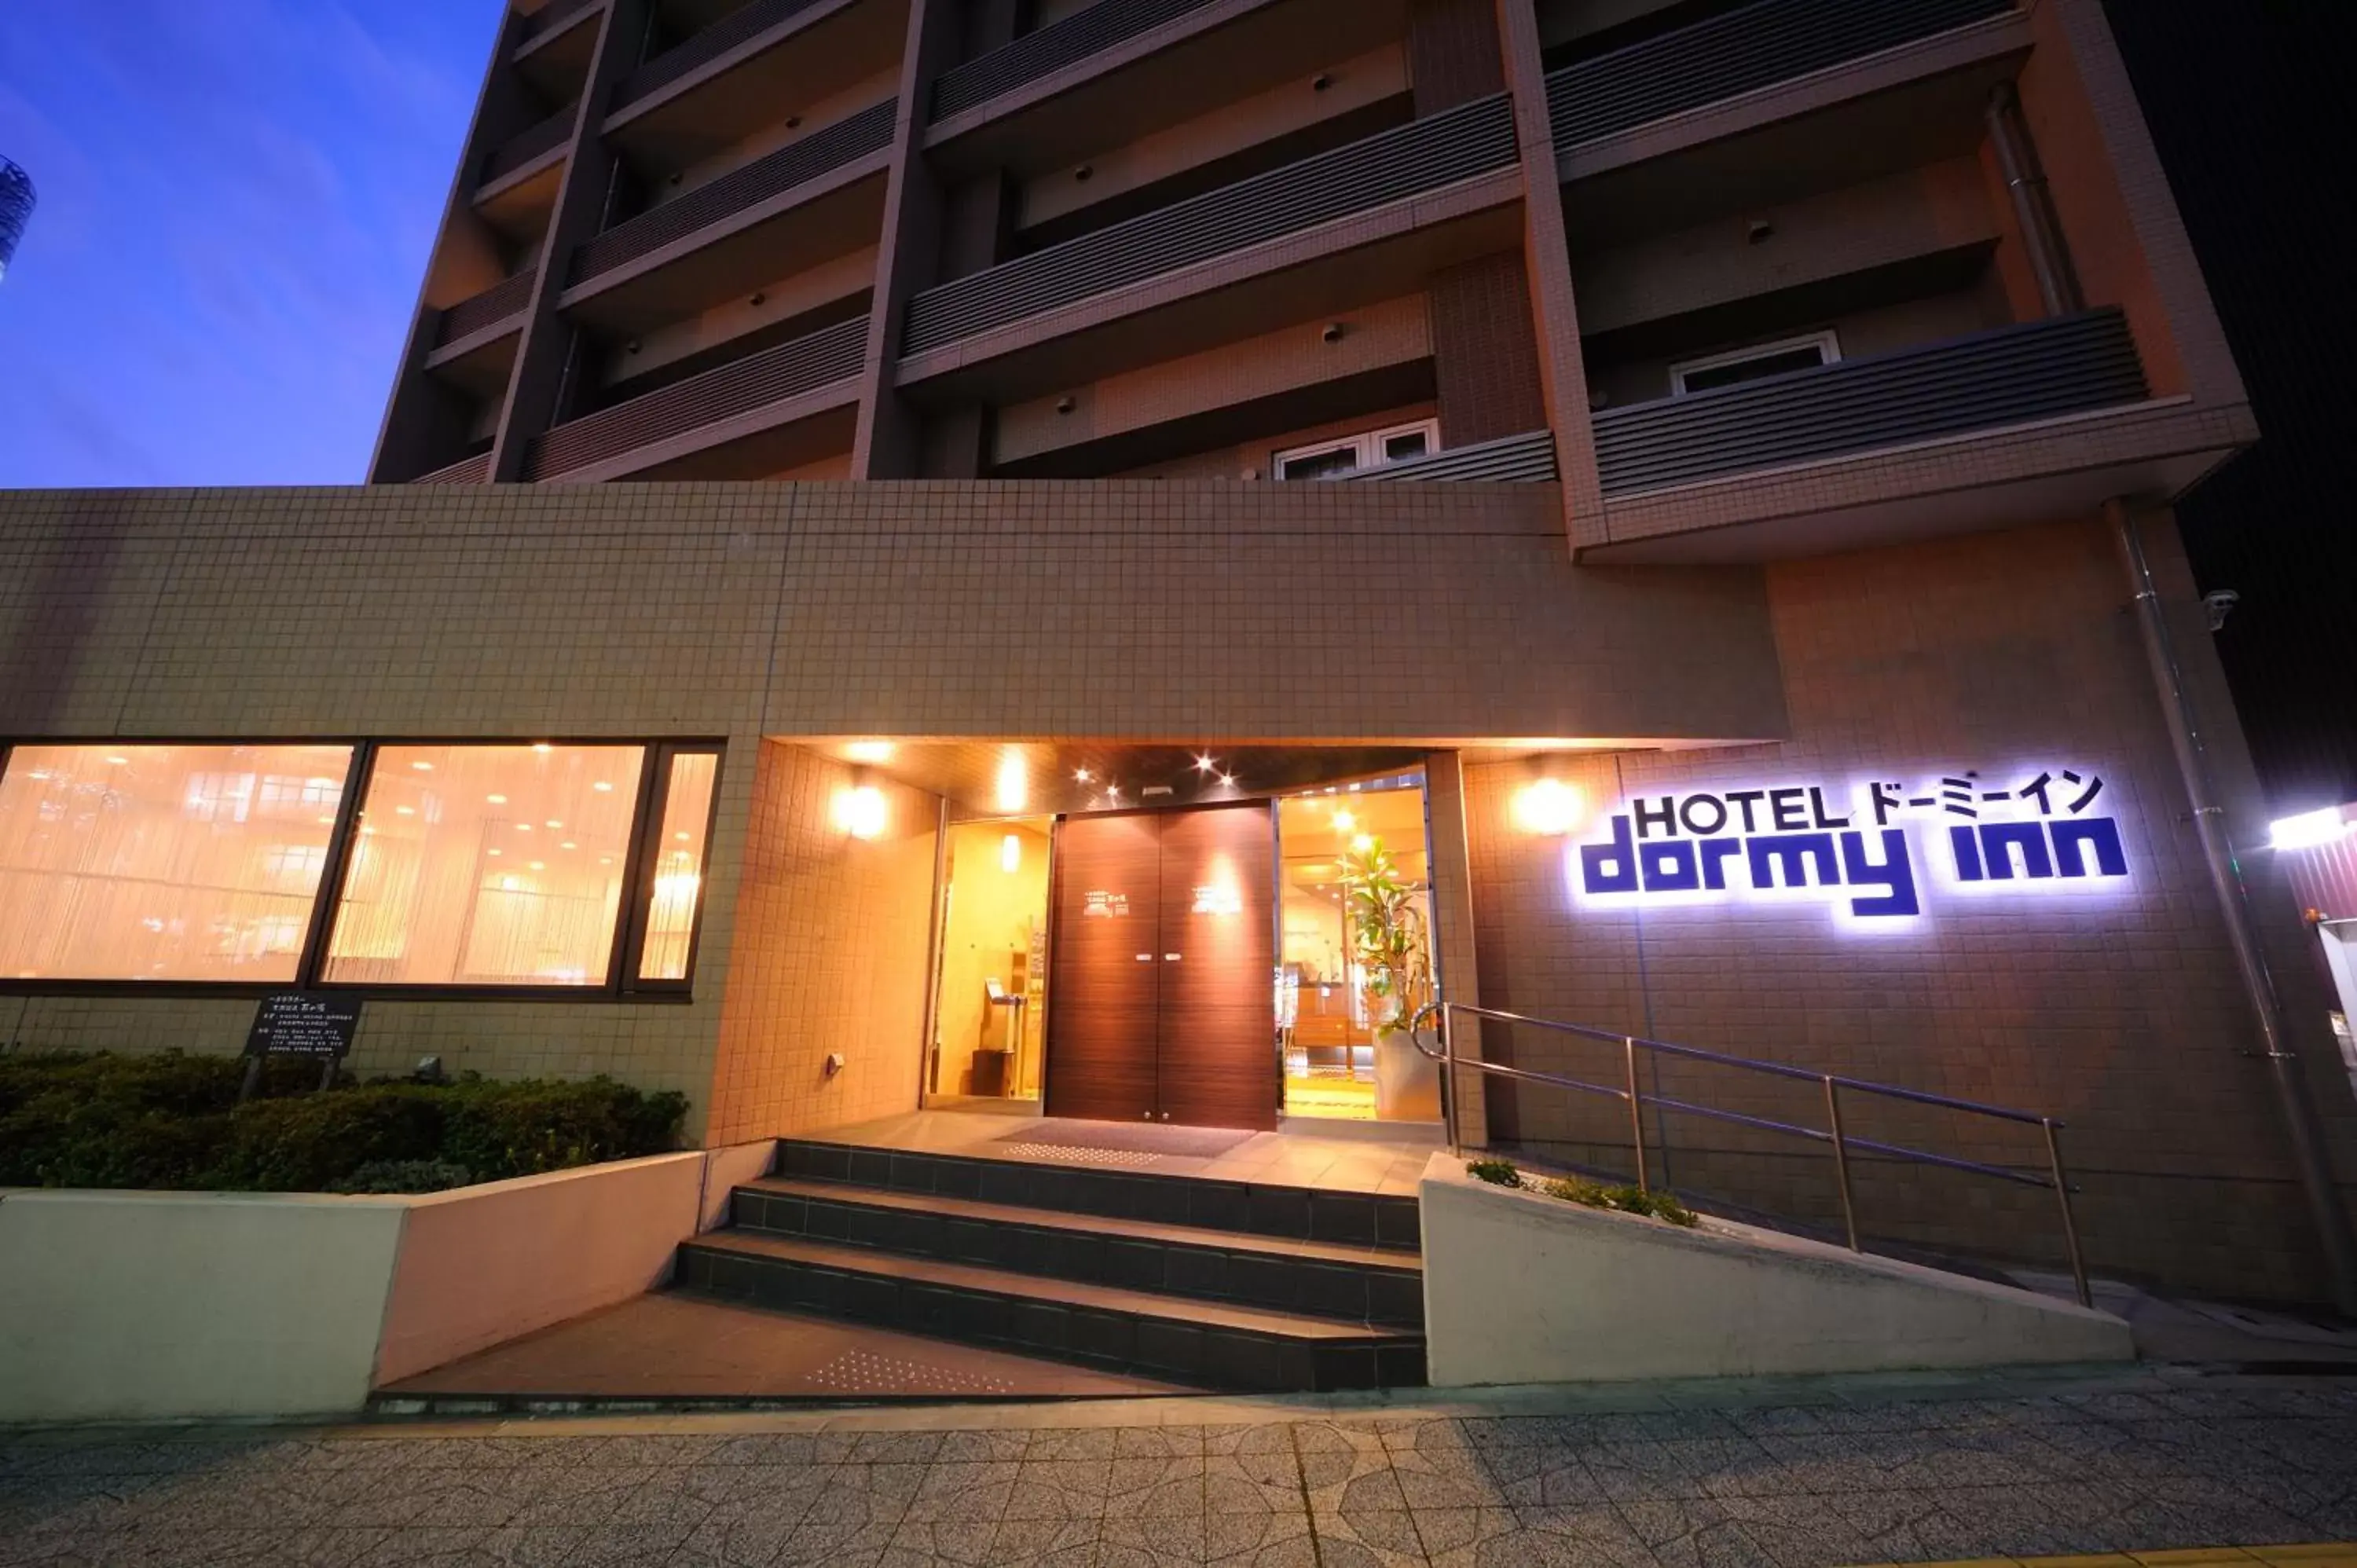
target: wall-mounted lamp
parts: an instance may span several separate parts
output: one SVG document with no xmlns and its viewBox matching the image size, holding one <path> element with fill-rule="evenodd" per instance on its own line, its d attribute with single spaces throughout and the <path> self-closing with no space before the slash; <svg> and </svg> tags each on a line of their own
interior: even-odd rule
<svg viewBox="0 0 2357 1568">
<path fill-rule="evenodd" d="M 1549 777 L 1525 785 L 1516 793 L 1512 806 L 1514 823 L 1523 832 L 1560 837 L 1577 829 L 1585 812 L 1585 800 L 1577 788 Z"/>
<path fill-rule="evenodd" d="M 1028 804 L 1028 769 L 1023 755 L 1019 750 L 1011 747 L 1003 753 L 996 773 L 995 784 L 995 799 L 998 811 L 1010 814 L 1023 811 Z"/>
<path fill-rule="evenodd" d="M 1003 837 L 1000 854 L 1001 870 L 1005 873 L 1012 875 L 1020 869 L 1022 850 L 1020 835 L 1009 832 Z"/>
<path fill-rule="evenodd" d="M 882 791 L 873 785 L 861 784 L 840 789 L 834 798 L 834 822 L 839 831 L 857 839 L 871 840 L 882 835 L 888 823 L 888 807 Z"/>
</svg>

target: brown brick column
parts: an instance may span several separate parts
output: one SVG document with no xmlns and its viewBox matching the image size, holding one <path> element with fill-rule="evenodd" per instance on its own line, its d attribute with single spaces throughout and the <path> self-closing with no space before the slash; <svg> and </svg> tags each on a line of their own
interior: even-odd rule
<svg viewBox="0 0 2357 1568">
<path fill-rule="evenodd" d="M 600 130 L 614 86 L 637 65 L 647 23 L 647 0 L 609 0 L 578 105 L 567 163 L 545 239 L 490 456 L 490 478 L 494 483 L 526 480 L 532 444 L 562 418 L 568 363 L 575 352 L 575 331 L 557 311 L 576 249 L 602 229 L 617 158 L 605 144 Z"/>
<path fill-rule="evenodd" d="M 909 298 L 936 280 L 947 194 L 926 162 L 921 146 L 932 82 L 957 57 L 962 37 L 962 7 L 952 0 L 912 0 L 903 53 L 876 280 L 871 306 L 850 478 L 872 479 L 912 477 L 920 471 L 922 434 L 920 418 L 901 401 L 893 386 L 893 373 Z"/>
<path fill-rule="evenodd" d="M 1545 93 L 1544 73 L 1534 11 L 1526 0 L 1499 0 L 1496 10 L 1507 84 L 1513 96 L 1515 125 L 1524 179 L 1524 260 L 1541 380 L 1562 484 L 1567 533 L 1574 550 L 1604 541 L 1603 510 L 1555 157 Z"/>
</svg>

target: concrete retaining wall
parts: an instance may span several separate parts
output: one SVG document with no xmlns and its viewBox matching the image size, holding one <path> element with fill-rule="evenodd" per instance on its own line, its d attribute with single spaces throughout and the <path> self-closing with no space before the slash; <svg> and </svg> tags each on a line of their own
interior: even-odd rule
<svg viewBox="0 0 2357 1568">
<path fill-rule="evenodd" d="M 2028 1292 L 1712 1219 L 1693 1230 L 1481 1183 L 1465 1175 L 1462 1161 L 1435 1155 L 1421 1183 L 1429 1377 L 1435 1386 L 1836 1372 L 2132 1359 L 2131 1330 L 2121 1319 Z"/>
<path fill-rule="evenodd" d="M 435 1194 L 383 1197 L 17 1190 L 0 1191 L 0 1423 L 352 1414 L 371 1388 L 662 1284 L 677 1242 L 718 1221 L 727 1187 L 767 1170 L 769 1144 L 629 1161 Z"/>
</svg>

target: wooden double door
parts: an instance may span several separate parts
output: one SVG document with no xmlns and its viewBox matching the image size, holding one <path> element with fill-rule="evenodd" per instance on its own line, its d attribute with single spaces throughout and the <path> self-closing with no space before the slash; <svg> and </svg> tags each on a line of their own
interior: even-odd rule
<svg viewBox="0 0 2357 1568">
<path fill-rule="evenodd" d="M 1275 1126 L 1282 1087 L 1275 1047 L 1275 824 L 1266 803 L 1078 816 L 1060 823 L 1055 851 L 1044 1110 L 1049 1116 L 1262 1129 Z"/>
</svg>

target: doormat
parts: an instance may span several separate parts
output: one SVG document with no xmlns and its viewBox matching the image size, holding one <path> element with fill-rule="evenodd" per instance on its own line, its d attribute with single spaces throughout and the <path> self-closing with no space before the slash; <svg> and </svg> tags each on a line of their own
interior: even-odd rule
<svg viewBox="0 0 2357 1568">
<path fill-rule="evenodd" d="M 1079 1121 L 1049 1121 L 993 1141 L 1011 1144 L 1027 1144 L 1043 1151 L 1088 1151 L 1210 1158 L 1232 1150 L 1254 1135 L 1250 1131 L 1170 1125 Z"/>
</svg>

